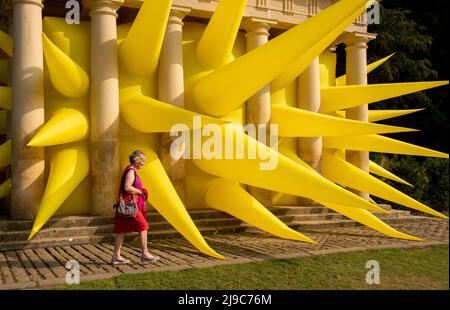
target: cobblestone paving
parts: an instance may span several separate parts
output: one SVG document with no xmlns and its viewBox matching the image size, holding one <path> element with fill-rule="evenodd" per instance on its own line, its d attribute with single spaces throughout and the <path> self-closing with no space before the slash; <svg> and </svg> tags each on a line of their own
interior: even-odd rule
<svg viewBox="0 0 450 310">
<path fill-rule="evenodd" d="M 78 245 L 0 252 L 0 289 L 15 289 L 36 288 L 64 284 L 67 271 L 65 267 L 68 260 L 77 260 L 80 264 L 81 281 L 110 278 L 116 275 L 124 273 L 128 274 L 155 271 L 209 267 L 217 265 L 243 263 L 274 259 L 292 258 L 343 252 L 374 249 L 427 246 L 434 244 L 448 244 L 449 236 L 448 221 L 436 219 L 428 219 L 420 222 L 392 225 L 401 231 L 424 238 L 426 242 L 417 242 L 395 239 L 384 236 L 365 227 L 355 227 L 327 229 L 300 230 L 320 244 L 315 245 L 280 239 L 264 233 L 240 233 L 205 236 L 206 240 L 211 247 L 229 259 L 224 261 L 211 258 L 200 253 L 182 238 L 151 240 L 149 244 L 151 252 L 160 256 L 161 260 L 154 263 L 145 265 L 140 263 L 140 250 L 138 244 L 134 242 L 125 243 L 123 249 L 123 256 L 133 261 L 131 265 L 112 266 L 110 263 L 113 245 L 108 243 Z"/>
</svg>

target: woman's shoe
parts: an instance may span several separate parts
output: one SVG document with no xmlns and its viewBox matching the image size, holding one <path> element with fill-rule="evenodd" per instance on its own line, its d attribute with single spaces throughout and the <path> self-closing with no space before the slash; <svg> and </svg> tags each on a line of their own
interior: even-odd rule
<svg viewBox="0 0 450 310">
<path fill-rule="evenodd" d="M 118 258 L 114 256 L 113 256 L 111 261 L 112 265 L 119 265 L 126 264 L 130 263 L 130 260 L 123 258 L 122 257 Z"/>
<path fill-rule="evenodd" d="M 149 257 L 145 256 L 141 256 L 141 263 L 146 263 L 155 262 L 159 260 L 160 258 L 159 256 L 155 256 Z"/>
</svg>

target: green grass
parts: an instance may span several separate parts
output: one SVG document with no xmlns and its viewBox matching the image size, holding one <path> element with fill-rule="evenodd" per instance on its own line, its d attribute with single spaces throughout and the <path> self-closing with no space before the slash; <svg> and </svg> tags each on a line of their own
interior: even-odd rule
<svg viewBox="0 0 450 310">
<path fill-rule="evenodd" d="M 296 259 L 278 260 L 244 264 L 219 266 L 201 269 L 188 269 L 180 271 L 151 272 L 131 275 L 121 275 L 108 280 L 86 282 L 79 285 L 52 287 L 52 289 L 163 289 L 232 289 L 276 289 L 296 290 L 321 289 L 426 289 L 449 289 L 449 260 L 448 245 L 437 245 L 423 248 L 375 250 L 308 257 Z M 368 271 L 364 266 L 368 260 L 377 260 L 380 265 L 380 285 L 366 285 L 365 276 Z"/>
</svg>

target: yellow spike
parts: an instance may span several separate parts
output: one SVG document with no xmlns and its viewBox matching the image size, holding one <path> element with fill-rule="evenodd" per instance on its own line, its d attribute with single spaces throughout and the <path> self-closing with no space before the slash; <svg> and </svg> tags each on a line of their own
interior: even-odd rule
<svg viewBox="0 0 450 310">
<path fill-rule="evenodd" d="M 336 28 L 330 30 L 320 38 L 318 40 L 311 49 L 304 54 L 293 63 L 286 67 L 285 70 L 270 83 L 270 87 L 272 91 L 276 91 L 285 88 L 299 76 L 313 60 L 313 59 L 321 54 L 344 30 L 349 25 L 354 21 L 357 15 L 353 14 L 345 20 L 340 23 Z M 361 7 L 360 10 L 364 10 Z M 321 82 L 324 83 L 323 79 Z M 333 84 L 336 82 L 332 82 Z"/>
<path fill-rule="evenodd" d="M 120 146 L 122 162 L 125 165 L 128 161 L 128 154 L 138 149 L 145 153 L 147 160 L 146 165 L 139 171 L 139 175 L 142 180 L 144 185 L 150 189 L 149 201 L 160 214 L 182 235 L 201 252 L 207 255 L 224 260 L 224 257 L 213 250 L 206 242 L 195 225 L 179 197 L 157 155 L 153 150 L 143 145 L 132 143 L 122 142 Z"/>
<path fill-rule="evenodd" d="M 8 56 L 13 57 L 13 40 L 11 36 L 0 30 L 0 49 L 4 51 Z"/>
<path fill-rule="evenodd" d="M 162 0 L 156 1 L 144 1 L 132 26 L 126 38 L 122 43 L 119 49 L 119 58 L 123 66 L 132 74 L 142 77 L 152 75 L 157 69 L 160 53 L 163 42 L 166 27 L 172 3 L 172 0 Z"/>
<path fill-rule="evenodd" d="M 403 110 L 369 110 L 368 113 L 368 121 L 371 122 L 375 122 L 383 120 L 389 119 L 406 115 L 410 114 L 424 110 L 425 109 L 407 109 Z"/>
<path fill-rule="evenodd" d="M 66 108 L 62 108 L 55 113 L 50 119 L 38 132 L 27 145 L 37 147 L 49 146 L 79 141 L 87 138 L 89 125 L 88 124 L 88 120 L 84 114 L 76 110 Z"/>
<path fill-rule="evenodd" d="M 353 207 L 362 208 L 370 210 L 379 210 L 380 208 L 372 204 L 336 185 L 322 177 L 317 172 L 312 172 L 308 169 L 298 164 L 245 134 L 234 126 L 222 126 L 221 139 L 222 146 L 232 143 L 234 149 L 242 149 L 244 154 L 239 155 L 237 151 L 232 154 L 227 153 L 226 147 L 221 152 L 220 156 L 216 156 L 207 159 L 203 157 L 199 158 L 194 155 L 192 160 L 200 169 L 207 173 L 249 185 L 309 198 L 315 200 L 324 200 L 332 202 L 345 204 Z M 249 151 L 254 150 L 256 155 L 261 154 L 253 159 L 249 156 Z M 260 157 L 268 158 L 263 160 Z"/>
<path fill-rule="evenodd" d="M 196 54 L 199 61 L 208 69 L 214 69 L 222 66 L 230 62 L 230 57 L 236 38 L 247 1 L 248 0 L 243 0 L 225 1 L 220 1 L 203 34 L 197 45 Z"/>
<path fill-rule="evenodd" d="M 375 200 L 373 200 L 369 195 L 368 200 L 368 201 L 374 204 L 377 204 Z"/>
<path fill-rule="evenodd" d="M 394 53 L 391 54 L 383 58 L 371 63 L 367 65 L 367 73 L 369 73 L 376 69 L 393 56 L 396 54 Z M 339 86 L 345 86 L 346 84 L 346 75 L 339 76 L 341 77 L 336 78 L 336 85 Z"/>
<path fill-rule="evenodd" d="M 43 33 L 43 44 L 44 54 L 51 82 L 56 90 L 66 97 L 71 98 L 78 98 L 86 95 L 89 89 L 89 78 L 86 72 L 82 68 L 60 49 Z"/>
<path fill-rule="evenodd" d="M 278 132 L 279 136 L 294 137 L 306 137 L 329 136 L 340 136 L 360 134 L 391 133 L 417 131 L 409 128 L 383 125 L 344 119 L 308 111 L 292 107 L 281 105 L 272 105 L 271 110 L 271 124 L 278 124 Z"/>
<path fill-rule="evenodd" d="M 284 148 L 280 148 L 279 151 L 282 154 L 296 162 L 304 167 L 314 173 L 318 173 L 313 168 L 308 165 L 308 164 L 298 157 L 298 155 L 291 150 Z M 377 206 L 378 209 L 373 212 L 375 212 L 385 214 L 389 214 L 390 212 L 378 206 L 372 199 L 372 201 L 368 200 L 372 203 Z M 318 200 L 316 201 L 324 205 L 328 202 L 326 202 L 322 200 Z"/>
<path fill-rule="evenodd" d="M 368 113 L 368 121 L 371 122 L 375 122 L 402 116 L 425 110 L 424 108 L 420 109 L 416 109 L 394 110 L 369 110 Z M 334 111 L 327 114 L 333 115 L 339 117 L 345 118 L 345 110 L 340 110 L 338 111 Z"/>
<path fill-rule="evenodd" d="M 441 152 L 418 146 L 394 139 L 378 135 L 364 135 L 360 136 L 332 137 L 323 137 L 323 146 L 330 148 L 338 148 L 375 152 L 422 156 L 432 157 L 449 158 L 449 155 Z"/>
<path fill-rule="evenodd" d="M 347 187 L 369 193 L 375 196 L 403 205 L 413 209 L 421 211 L 441 218 L 448 219 L 448 217 L 432 209 L 408 196 L 367 173 L 355 166 L 333 155 L 332 151 L 326 149 L 322 154 L 322 164 L 324 176 L 334 182 Z"/>
<path fill-rule="evenodd" d="M 381 166 L 372 161 L 369 161 L 369 172 L 386 178 L 412 187 L 413 185 L 404 180 L 387 170 Z"/>
<path fill-rule="evenodd" d="M 403 233 L 391 227 L 371 213 L 366 210 L 358 209 L 336 204 L 324 202 L 320 202 L 320 203 L 336 212 L 341 214 L 376 231 L 377 231 L 391 237 L 408 240 L 419 241 L 423 241 L 423 239 Z"/>
<path fill-rule="evenodd" d="M 365 8 L 366 0 L 342 0 L 265 44 L 249 52 L 230 63 L 218 69 L 201 79 L 194 85 L 193 94 L 196 104 L 206 114 L 214 116 L 224 116 L 242 104 L 265 85 L 283 72 L 287 66 L 304 56 L 304 62 L 308 65 L 312 59 L 320 53 L 320 49 L 316 50 L 318 41 L 324 48 L 335 39 L 329 37 L 329 42 L 323 42 L 322 38 L 337 28 L 345 29 L 348 25 L 343 23 L 351 17 L 356 18 Z M 313 56 L 311 50 L 318 53 Z M 297 43 L 301 40 L 302 44 Z"/>
<path fill-rule="evenodd" d="M 6 84 L 8 80 L 8 59 L 0 59 L 0 84 Z"/>
<path fill-rule="evenodd" d="M 249 224 L 259 228 L 278 237 L 306 242 L 316 244 L 317 242 L 290 228 L 268 210 L 252 196 L 241 187 L 237 182 L 218 178 L 209 183 L 204 195 L 205 202 L 207 206 L 227 213 L 235 217 L 240 219 Z"/>
<path fill-rule="evenodd" d="M 392 237 L 404 239 L 411 240 L 421 241 L 422 239 L 402 233 L 396 230 L 388 225 L 366 210 L 336 204 L 323 201 L 317 201 L 321 204 L 353 220 L 379 232 L 387 235 Z M 316 171 L 304 162 L 293 152 L 289 150 L 284 149 L 280 149 L 280 152 L 287 156 L 296 162 L 308 168 L 313 171 Z M 378 213 L 386 214 L 391 213 L 381 208 Z M 369 200 L 376 205 L 375 201 L 369 197 Z"/>
<path fill-rule="evenodd" d="M 51 160 L 50 167 L 50 171 L 45 192 L 41 204 L 28 240 L 32 238 L 55 213 L 58 209 L 71 194 L 81 182 L 89 174 L 89 147 L 85 145 L 79 145 L 66 148 L 56 153 Z"/>
<path fill-rule="evenodd" d="M 357 85 L 322 88 L 321 91 L 321 112 L 324 113 L 355 107 L 396 97 L 448 84 L 448 81 L 435 81 L 431 82 L 396 83 L 386 84 Z"/>
<path fill-rule="evenodd" d="M 0 169 L 9 166 L 11 163 L 11 158 L 12 146 L 11 139 L 10 139 L 1 145 L 0 146 Z"/>
<path fill-rule="evenodd" d="M 0 108 L 6 109 L 7 110 L 11 110 L 12 100 L 12 91 L 11 87 L 1 86 L 0 87 Z"/>
<path fill-rule="evenodd" d="M 320 86 L 325 87 L 336 86 L 336 71 L 337 57 L 336 53 L 331 52 L 327 50 L 320 54 L 319 59 L 319 64 Z"/>
<path fill-rule="evenodd" d="M 0 185 L 0 199 L 1 199 L 9 195 L 10 194 L 11 186 L 11 178 L 9 178 Z"/>
<path fill-rule="evenodd" d="M 182 124 L 188 126 L 190 130 L 193 128 L 194 116 L 201 117 L 201 127 L 207 124 L 219 124 L 217 125 L 228 123 L 225 121 L 206 116 L 183 109 L 145 96 L 136 96 L 121 105 L 121 112 L 128 124 L 137 131 L 149 133 L 166 132 L 170 132 L 173 125 L 178 124 Z"/>
</svg>

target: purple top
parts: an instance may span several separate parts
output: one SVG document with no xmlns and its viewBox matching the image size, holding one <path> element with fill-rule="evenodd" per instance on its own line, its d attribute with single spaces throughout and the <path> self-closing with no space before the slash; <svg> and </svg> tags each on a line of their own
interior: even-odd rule
<svg viewBox="0 0 450 310">
<path fill-rule="evenodd" d="M 121 180 L 120 189 L 119 189 L 122 194 L 122 197 L 127 200 L 131 200 L 132 199 L 132 195 L 128 193 L 124 190 L 124 186 L 125 178 L 127 174 L 130 169 L 133 169 L 135 173 L 135 179 L 133 185 L 137 189 L 146 191 L 143 187 L 142 181 L 140 179 L 138 175 L 136 170 L 130 165 L 128 165 L 122 174 Z M 134 195 L 139 209 L 146 217 L 146 202 L 143 196 L 141 195 Z"/>
</svg>

